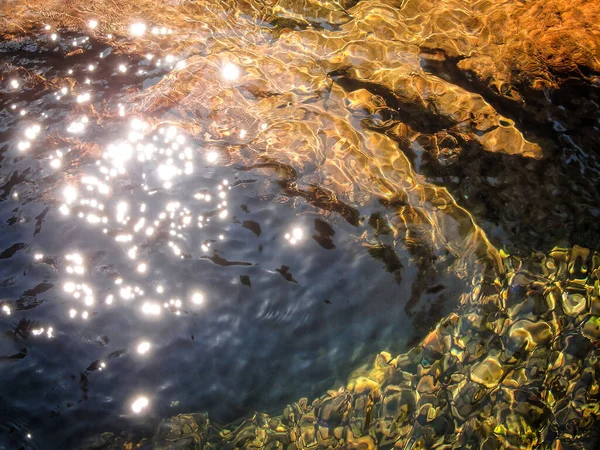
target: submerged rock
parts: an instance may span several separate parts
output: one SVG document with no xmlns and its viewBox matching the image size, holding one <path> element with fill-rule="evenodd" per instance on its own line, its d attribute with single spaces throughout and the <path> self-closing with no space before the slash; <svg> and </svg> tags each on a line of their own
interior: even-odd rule
<svg viewBox="0 0 600 450">
<path fill-rule="evenodd" d="M 384 352 L 376 358 L 371 378 L 362 375 L 349 381 L 346 389 L 324 395 L 310 404 L 305 400 L 289 405 L 280 416 L 255 415 L 251 418 L 223 427 L 210 423 L 205 415 L 180 415 L 162 422 L 155 437 L 140 441 L 141 448 L 161 449 L 166 448 L 308 448 L 323 449 L 426 448 L 435 449 L 490 448 L 546 449 L 551 448 L 584 448 L 600 421 L 600 349 L 595 344 L 600 336 L 598 316 L 589 314 L 589 300 L 598 281 L 598 253 L 594 252 L 584 258 L 590 274 L 583 282 L 589 294 L 576 303 L 586 305 L 581 314 L 588 314 L 582 322 L 569 311 L 557 311 L 549 316 L 544 308 L 531 320 L 521 318 L 518 313 L 509 317 L 501 298 L 518 283 L 523 288 L 521 302 L 529 301 L 526 293 L 538 288 L 559 290 L 564 298 L 572 295 L 572 271 L 560 271 L 561 259 L 569 265 L 573 256 L 554 251 L 555 257 L 543 257 L 539 268 L 555 267 L 553 271 L 531 272 L 531 261 L 506 258 L 507 275 L 493 284 L 494 294 L 484 303 L 469 295 L 464 297 L 463 310 L 441 321 L 415 350 L 395 358 Z M 448 337 L 449 344 L 483 349 L 468 362 L 461 361 L 457 353 L 444 348 L 444 336 Z M 106 434 L 85 449 L 113 449 L 116 441 Z M 431 360 L 430 350 L 440 350 L 439 359 Z M 400 362 L 414 360 L 416 366 Z M 531 311 L 522 313 L 531 318 Z M 467 324 L 460 317 L 470 318 Z"/>
<path fill-rule="evenodd" d="M 418 299 L 428 274 L 447 271 L 472 282 L 470 293 L 461 299 L 461 309 L 443 320 L 411 352 L 394 357 L 382 353 L 370 373 L 350 380 L 345 389 L 324 395 L 310 404 L 305 399 L 286 407 L 280 416 L 260 414 L 223 427 L 209 422 L 205 415 L 180 415 L 162 422 L 155 436 L 136 443 L 106 433 L 85 448 L 324 448 L 544 448 L 568 445 L 580 448 L 597 423 L 600 369 L 598 284 L 600 255 L 580 247 L 533 255 L 525 260 L 500 256 L 468 208 L 469 198 L 501 190 L 491 203 L 505 230 L 520 229 L 531 215 L 530 235 L 536 235 L 539 227 L 565 229 L 561 238 L 596 221 L 567 211 L 568 204 L 554 202 L 560 172 L 543 164 L 553 156 L 557 144 L 538 136 L 536 127 L 524 130 L 523 123 L 565 131 L 583 130 L 575 141 L 568 134 L 560 135 L 565 148 L 577 150 L 582 142 L 593 146 L 599 142 L 594 129 L 599 105 L 584 95 L 569 106 L 583 109 L 595 120 L 579 119 L 551 101 L 549 90 L 565 86 L 573 73 L 590 92 L 599 85 L 598 9 L 592 0 L 509 2 L 407 0 L 321 1 L 156 2 L 39 1 L 0 4 L 0 33 L 9 43 L 0 44 L 2 53 L 33 51 L 32 42 L 14 37 L 36 31 L 41 23 L 79 31 L 91 16 L 99 19 L 94 38 L 111 44 L 116 54 L 177 53 L 186 62 L 145 90 L 125 95 L 133 113 L 148 114 L 150 126 L 176 122 L 208 146 L 213 146 L 244 169 L 272 171 L 285 194 L 301 197 L 314 207 L 338 213 L 355 226 L 361 220 L 358 208 L 374 199 L 389 218 L 389 234 L 406 249 L 421 271 L 411 300 Z M 149 23 L 177 27 L 177 39 L 148 33 L 136 40 L 125 39 L 132 17 L 143 17 Z M 462 176 L 465 185 L 460 202 L 436 179 L 443 175 Z M 392 272 L 401 265 L 394 246 L 386 246 L 383 258 Z M 598 206 L 591 189 L 572 188 L 586 205 Z M 511 174 L 510 158 L 524 159 L 533 169 Z M 24 69 L 5 63 L 0 81 Z M 471 182 L 470 170 L 486 173 L 486 185 Z M 97 119 L 121 119 L 109 111 L 89 111 Z M 28 83 L 57 83 L 40 75 L 23 79 Z M 233 63 L 236 76 L 224 80 L 222 68 Z M 532 193 L 529 204 L 513 201 L 515 194 Z M 427 174 L 418 166 L 429 161 L 433 169 Z M 530 189 L 511 191 L 512 184 Z M 537 176 L 530 186 L 525 175 Z"/>
</svg>

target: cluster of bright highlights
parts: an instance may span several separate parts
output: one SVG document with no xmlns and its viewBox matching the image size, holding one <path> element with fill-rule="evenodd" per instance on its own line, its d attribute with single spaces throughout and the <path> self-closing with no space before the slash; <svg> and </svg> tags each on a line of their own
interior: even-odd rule
<svg viewBox="0 0 600 450">
<path fill-rule="evenodd" d="M 58 210 L 66 217 L 76 217 L 112 238 L 131 264 L 114 278 L 114 284 L 95 285 L 89 277 L 85 256 L 77 250 L 65 255 L 62 293 L 69 301 L 66 314 L 74 320 L 91 320 L 101 308 L 122 308 L 147 321 L 163 320 L 165 313 L 179 315 L 202 310 L 210 298 L 196 285 L 192 291 L 176 292 L 182 287 L 171 286 L 163 279 L 159 285 L 154 281 L 157 271 L 153 270 L 149 243 L 166 242 L 164 248 L 173 258 L 199 258 L 208 256 L 213 250 L 214 243 L 225 239 L 230 214 L 228 202 L 231 188 L 230 181 L 224 180 L 208 189 L 198 189 L 191 195 L 183 196 L 175 189 L 192 178 L 198 166 L 217 165 L 223 155 L 218 147 L 201 147 L 175 126 L 152 126 L 141 117 L 134 117 L 119 138 L 103 146 L 101 158 L 81 177 L 61 186 L 58 196 L 63 200 Z M 53 93 L 56 101 L 68 95 L 77 103 L 79 111 L 85 111 L 96 96 L 90 78 L 86 78 L 83 86 L 62 87 Z M 187 64 L 173 55 L 159 57 L 148 53 L 144 64 L 183 69 Z M 90 120 L 80 112 L 67 125 L 65 131 L 76 138 L 86 133 Z M 44 128 L 38 123 L 29 123 L 19 146 L 20 151 L 28 150 Z M 225 62 L 221 67 L 221 77 L 228 82 L 238 80 L 243 74 L 241 67 L 231 62 Z M 149 407 L 148 397 L 140 396 L 131 402 L 131 410 L 138 415 Z M 55 169 L 61 168 L 64 155 L 71 149 L 62 149 L 49 156 L 49 165 Z M 145 22 L 133 22 L 128 33 L 133 37 L 142 37 L 148 31 Z M 139 355 L 148 355 L 153 348 L 149 340 L 142 340 L 132 344 Z M 284 236 L 293 245 L 304 239 L 303 229 L 296 227 Z M 91 77 L 104 61 L 86 64 L 83 72 Z M 116 75 L 136 70 L 123 61 L 115 66 Z M 33 329 L 33 335 L 53 337 L 53 327 Z M 63 44 L 75 46 L 83 45 L 90 40 L 88 36 L 70 40 Z M 153 35 L 164 35 L 172 33 L 171 29 L 154 27 L 150 30 Z M 129 115 L 126 105 L 118 104 L 116 113 L 123 118 Z M 126 178 L 136 191 L 134 195 L 122 189 Z M 8 82 L 14 90 L 22 86 L 22 80 L 13 79 Z M 89 30 L 95 30 L 100 24 L 91 17 L 88 22 Z M 36 262 L 45 263 L 44 254 L 38 253 L 33 257 Z M 239 139 L 245 139 L 249 133 L 246 129 L 239 129 Z M 12 314 L 9 305 L 5 304 L 0 310 L 7 315 Z M 61 39 L 55 32 L 48 37 L 54 41 Z M 140 203 L 131 203 L 130 198 L 142 199 Z M 24 116 L 28 112 L 23 108 L 18 114 Z M 268 126 L 264 122 L 259 128 L 264 131 Z M 101 361 L 99 371 L 107 366 Z M 110 53 L 102 52 L 101 59 Z M 73 76 L 74 68 L 67 72 Z"/>
<path fill-rule="evenodd" d="M 139 37 L 143 36 L 146 30 L 146 26 L 145 23 L 141 22 L 136 22 L 132 24 L 131 25 L 129 29 L 130 34 L 135 37 Z"/>
<path fill-rule="evenodd" d="M 284 237 L 290 244 L 294 245 L 298 243 L 303 240 L 304 236 L 304 234 L 303 230 L 299 227 L 295 227 L 291 230 L 292 231 L 285 234 Z"/>
<path fill-rule="evenodd" d="M 54 337 L 54 331 L 53 327 L 47 327 L 49 328 L 40 327 L 42 328 L 33 329 L 31 330 L 33 335 L 35 336 L 39 336 L 44 335 L 49 339 Z"/>
<path fill-rule="evenodd" d="M 110 234 L 132 263 L 129 274 L 140 283 L 120 276 L 114 280 L 114 288 L 100 291 L 84 280 L 86 270 L 84 258 L 76 252 L 66 255 L 66 274 L 70 277 L 63 283 L 63 291 L 75 301 L 69 311 L 70 318 L 90 319 L 93 311 L 101 306 L 112 307 L 118 302 L 128 305 L 142 317 L 152 320 L 161 317 L 164 311 L 177 315 L 205 304 L 206 298 L 201 291 L 195 290 L 187 296 L 179 298 L 169 295 L 169 289 L 162 284 L 151 287 L 153 268 L 147 258 L 147 242 L 159 232 L 168 237 L 167 247 L 175 258 L 182 258 L 194 252 L 199 258 L 212 250 L 213 239 L 203 239 L 195 248 L 190 246 L 197 229 L 205 228 L 212 220 L 222 221 L 228 217 L 228 197 L 231 187 L 228 180 L 224 180 L 212 191 L 200 190 L 186 198 L 165 201 L 162 205 L 151 198 L 161 191 L 168 199 L 170 189 L 194 173 L 194 160 L 199 156 L 210 154 L 211 150 L 193 149 L 188 137 L 174 126 L 160 127 L 154 130 L 141 118 L 134 118 L 130 122 L 126 138 L 107 145 L 102 157 L 93 168 L 74 183 L 62 187 L 63 204 L 58 209 L 65 215 L 78 217 L 93 227 L 102 227 L 104 234 Z M 147 196 L 148 201 L 132 205 L 125 196 L 115 195 L 123 176 L 131 176 L 133 170 L 140 179 L 136 198 Z M 226 239 L 221 232 L 216 239 Z M 33 258 L 43 261 L 43 256 Z M 96 301 L 101 296 L 105 301 Z"/>
<path fill-rule="evenodd" d="M 68 133 L 75 134 L 79 134 L 83 133 L 89 121 L 89 119 L 85 116 L 82 117 L 74 121 L 68 126 L 67 131 Z"/>
<path fill-rule="evenodd" d="M 41 130 L 41 126 L 38 124 L 34 124 L 27 127 L 24 132 L 25 140 L 18 142 L 18 149 L 21 151 L 25 151 L 31 148 L 31 142 L 37 138 Z"/>
<path fill-rule="evenodd" d="M 163 35 L 172 34 L 173 32 L 174 31 L 165 27 L 153 27 L 151 31 L 152 34 L 155 35 Z"/>
</svg>

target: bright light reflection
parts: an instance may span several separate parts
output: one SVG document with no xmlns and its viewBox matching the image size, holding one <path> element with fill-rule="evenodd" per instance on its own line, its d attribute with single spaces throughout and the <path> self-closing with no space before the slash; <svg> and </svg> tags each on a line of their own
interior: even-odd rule
<svg viewBox="0 0 600 450">
<path fill-rule="evenodd" d="M 130 26 L 129 30 L 131 35 L 137 37 L 139 37 L 143 36 L 146 30 L 146 26 L 145 23 L 141 22 L 135 22 Z"/>
<path fill-rule="evenodd" d="M 203 303 L 204 302 L 204 298 L 203 294 L 197 292 L 193 294 L 191 298 L 192 303 L 199 305 Z"/>
<path fill-rule="evenodd" d="M 77 134 L 83 132 L 88 121 L 87 117 L 82 117 L 82 118 L 78 120 L 73 122 L 68 126 L 67 131 L 68 132 L 73 134 Z"/>
<path fill-rule="evenodd" d="M 72 203 L 77 199 L 78 195 L 77 190 L 72 186 L 67 186 L 63 191 L 63 195 L 67 203 Z"/>
<path fill-rule="evenodd" d="M 294 245 L 303 239 L 304 235 L 304 233 L 302 229 L 298 227 L 296 227 L 292 229 L 291 233 L 286 233 L 284 236 L 285 239 L 289 241 L 292 245 Z"/>
<path fill-rule="evenodd" d="M 206 159 L 209 163 L 213 163 L 217 161 L 219 155 L 218 154 L 216 151 L 211 151 L 206 154 Z"/>
<path fill-rule="evenodd" d="M 156 303 L 150 302 L 145 302 L 142 306 L 141 310 L 143 314 L 157 316 L 160 314 L 161 310 L 160 305 Z"/>
<path fill-rule="evenodd" d="M 91 29 L 95 29 L 98 25 L 98 21 L 94 19 L 90 19 L 88 22 L 88 27 Z"/>
<path fill-rule="evenodd" d="M 144 342 L 139 343 L 137 347 L 137 352 L 142 355 L 147 353 L 151 348 L 151 344 L 147 341 L 142 341 Z"/>
<path fill-rule="evenodd" d="M 77 99 L 76 99 L 78 103 L 83 103 L 89 101 L 91 97 L 90 93 L 85 93 L 77 96 Z"/>
<path fill-rule="evenodd" d="M 141 397 L 136 398 L 131 405 L 131 408 L 134 413 L 138 414 L 140 413 L 147 408 L 149 404 L 149 400 L 145 397 L 143 396 L 139 396 Z"/>
<path fill-rule="evenodd" d="M 240 70 L 238 66 L 232 63 L 227 62 L 229 63 L 224 64 L 223 68 L 222 69 L 222 75 L 225 80 L 233 81 L 234 80 L 238 79 L 240 75 Z"/>
</svg>

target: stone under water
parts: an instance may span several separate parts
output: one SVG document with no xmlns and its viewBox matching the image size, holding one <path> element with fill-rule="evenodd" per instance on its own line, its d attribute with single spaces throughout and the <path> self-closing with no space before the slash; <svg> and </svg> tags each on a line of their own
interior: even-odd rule
<svg viewBox="0 0 600 450">
<path fill-rule="evenodd" d="M 409 303 L 414 305 L 434 273 L 453 273 L 465 282 L 471 292 L 456 300 L 456 311 L 441 320 L 418 345 L 402 355 L 377 354 L 373 369 L 357 371 L 344 388 L 286 406 L 277 416 L 258 413 L 229 425 L 214 424 L 207 413 L 186 414 L 163 420 L 152 438 L 105 433 L 82 445 L 84 449 L 261 448 L 441 448 L 582 449 L 596 437 L 598 422 L 600 260 L 597 187 L 590 169 L 564 164 L 565 152 L 600 146 L 597 122 L 600 80 L 600 9 L 592 0 L 511 2 L 402 0 L 322 1 L 138 1 L 134 2 L 11 0 L 0 4 L 0 50 L 7 53 L 24 51 L 34 44 L 31 37 L 44 23 L 57 30 L 88 33 L 120 54 L 139 57 L 149 52 L 164 58 L 175 53 L 184 63 L 154 84 L 120 94 L 132 114 L 144 114 L 153 130 L 173 123 L 243 170 L 261 171 L 276 179 L 284 194 L 303 199 L 317 210 L 341 215 L 351 225 L 364 220 L 357 210 L 372 201 L 380 205 L 380 216 L 368 219 L 374 230 L 362 243 L 394 272 L 399 249 L 406 249 L 420 273 Z M 0 83 L 18 74 L 25 86 L 75 84 L 75 79 L 35 74 L 15 64 L 1 63 Z M 83 155 L 100 151 L 83 137 L 52 136 L 47 143 L 67 142 Z M 118 114 L 106 106 L 79 106 L 95 122 L 119 120 Z M 510 237 L 512 257 L 497 249 L 497 228 Z M 133 19 L 146 22 L 146 33 L 131 33 Z M 153 27 L 173 29 L 173 35 L 150 32 Z M 91 16 L 99 23 L 92 31 L 85 28 Z"/>
</svg>

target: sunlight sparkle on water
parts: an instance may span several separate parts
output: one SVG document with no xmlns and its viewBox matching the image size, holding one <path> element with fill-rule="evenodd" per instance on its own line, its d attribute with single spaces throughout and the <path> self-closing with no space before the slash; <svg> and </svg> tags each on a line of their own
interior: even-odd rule
<svg viewBox="0 0 600 450">
<path fill-rule="evenodd" d="M 137 352 L 142 355 L 147 353 L 151 348 L 151 344 L 147 341 L 143 341 L 139 343 L 137 347 Z"/>
<path fill-rule="evenodd" d="M 25 134 L 26 138 L 31 139 L 35 139 L 41 130 L 41 129 L 40 125 L 36 124 L 35 124 L 31 126 L 27 128 L 26 127 Z"/>
<path fill-rule="evenodd" d="M 217 161 L 219 155 L 218 154 L 216 151 L 209 151 L 206 155 L 206 159 L 209 163 L 213 163 Z"/>
<path fill-rule="evenodd" d="M 149 400 L 145 397 L 144 396 L 140 396 L 133 401 L 131 405 L 131 408 L 134 413 L 138 414 L 140 413 L 147 408 L 149 404 Z"/>
<path fill-rule="evenodd" d="M 152 315 L 156 316 L 160 315 L 161 309 L 159 304 L 152 302 L 144 302 L 141 309 L 144 314 L 148 315 Z"/>
<path fill-rule="evenodd" d="M 64 312 L 74 320 L 90 320 L 103 313 L 101 308 L 130 312 L 151 321 L 160 319 L 163 310 L 176 316 L 182 315 L 185 304 L 201 309 L 207 300 L 200 291 L 188 291 L 186 286 L 166 286 L 149 279 L 148 273 L 155 274 L 155 261 L 147 261 L 149 237 L 168 235 L 168 257 L 185 258 L 199 258 L 212 250 L 212 244 L 225 239 L 224 230 L 205 231 L 216 235 L 201 236 L 200 243 L 194 239 L 199 228 L 209 226 L 212 214 L 223 219 L 228 216 L 227 203 L 230 188 L 228 180 L 223 180 L 211 190 L 203 187 L 194 193 L 166 192 L 163 188 L 171 187 L 173 182 L 184 183 L 194 171 L 194 162 L 199 158 L 214 163 L 221 159 L 220 147 L 197 151 L 199 144 L 177 127 L 169 124 L 154 128 L 140 116 L 125 123 L 120 139 L 106 145 L 102 154 L 91 167 L 72 184 L 64 185 L 59 193 L 64 201 L 58 210 L 65 215 L 73 214 L 88 225 L 106 224 L 102 230 L 125 256 L 124 267 L 116 268 L 111 278 L 115 283 L 107 289 L 84 278 L 88 272 L 96 276 L 97 270 L 90 261 L 90 268 L 84 267 L 84 253 L 74 252 L 66 256 L 65 274 L 68 278 L 61 282 L 62 293 L 70 303 Z M 69 150 L 61 149 L 44 160 L 48 165 L 54 167 Z M 73 122 L 68 132 L 82 132 L 89 121 L 86 116 Z M 72 99 L 80 103 L 96 101 L 94 92 L 80 92 Z M 29 124 L 24 141 L 35 138 L 43 127 Z M 151 345 L 144 341 L 131 344 L 141 355 L 151 350 Z M 147 278 L 138 287 L 127 280 L 129 275 Z M 150 197 L 156 194 L 170 196 L 164 201 L 151 201 Z M 59 90 L 64 96 L 70 91 L 66 86 Z M 122 187 L 131 183 L 132 195 Z M 155 297 L 145 298 L 144 291 L 152 292 Z M 165 302 L 164 292 L 174 296 Z M 125 114 L 125 105 L 119 105 L 120 110 Z M 177 61 L 171 57 L 168 62 Z M 137 192 L 146 197 L 138 197 Z"/>
<path fill-rule="evenodd" d="M 67 129 L 67 132 L 74 134 L 78 134 L 84 131 L 85 127 L 88 122 L 87 116 L 86 118 L 85 116 L 75 121 L 70 124 Z"/>
<path fill-rule="evenodd" d="M 304 234 L 303 230 L 299 227 L 294 227 L 291 232 L 292 233 L 286 233 L 283 237 L 293 245 L 297 244 L 297 243 L 303 239 L 304 235 Z"/>
<path fill-rule="evenodd" d="M 240 75 L 240 68 L 236 65 L 232 63 L 228 62 L 223 65 L 222 71 L 222 75 L 224 79 L 229 81 L 233 81 L 238 79 Z"/>
<path fill-rule="evenodd" d="M 78 193 L 76 189 L 72 186 L 68 186 L 64 188 L 63 193 L 64 198 L 67 203 L 72 203 L 77 199 L 78 195 Z"/>
<path fill-rule="evenodd" d="M 203 303 L 204 302 L 204 298 L 203 294 L 197 292 L 193 294 L 191 298 L 192 303 L 199 305 Z"/>
<path fill-rule="evenodd" d="M 146 26 L 145 23 L 141 22 L 136 22 L 132 24 L 131 25 L 129 29 L 131 35 L 136 37 L 140 37 L 143 36 L 146 30 Z"/>
<path fill-rule="evenodd" d="M 91 96 L 90 93 L 84 93 L 77 96 L 76 101 L 79 103 L 84 103 L 90 100 Z"/>
</svg>

